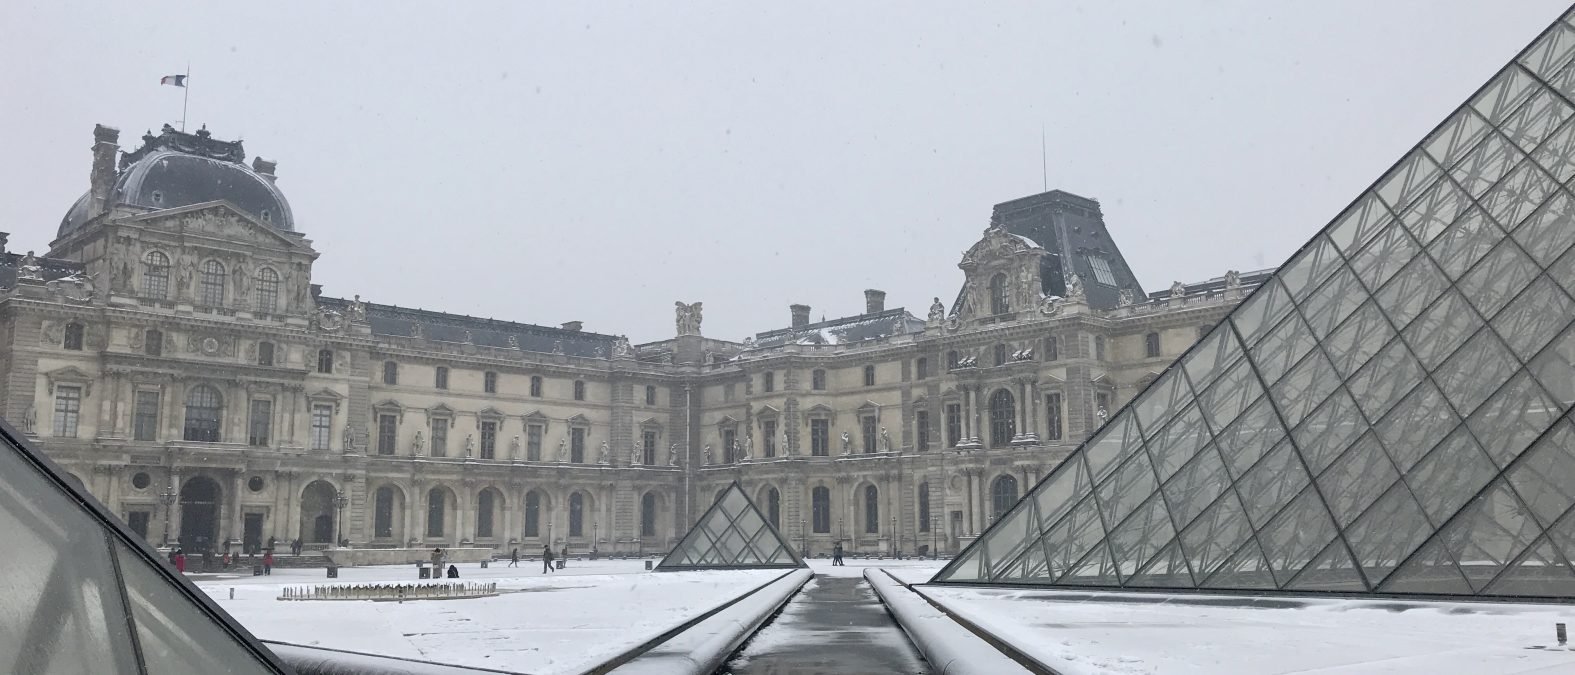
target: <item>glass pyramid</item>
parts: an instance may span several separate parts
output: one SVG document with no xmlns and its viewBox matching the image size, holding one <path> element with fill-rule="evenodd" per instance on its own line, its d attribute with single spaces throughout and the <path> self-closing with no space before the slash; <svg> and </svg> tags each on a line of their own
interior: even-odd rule
<svg viewBox="0 0 1575 675">
<path fill-rule="evenodd" d="M 1044 479 L 933 581 L 1147 589 L 1411 594 L 1575 599 L 1575 421 L 1575 249 L 1575 29 L 1568 15 L 1557 21 L 1291 258 L 1260 288 Z"/>
<path fill-rule="evenodd" d="M 155 557 L 154 553 L 90 496 L 79 490 L 55 465 L 27 445 L 11 427 L 0 422 L 0 541 L 5 542 L 8 562 L 0 584 L 0 672 L 50 674 L 154 674 L 173 673 L 254 674 L 290 672 L 241 627 Z"/>
<path fill-rule="evenodd" d="M 806 566 L 789 543 L 768 522 L 735 481 L 699 519 L 673 550 L 656 567 L 656 571 L 675 571 L 705 569 L 765 568 L 795 568 Z"/>
</svg>

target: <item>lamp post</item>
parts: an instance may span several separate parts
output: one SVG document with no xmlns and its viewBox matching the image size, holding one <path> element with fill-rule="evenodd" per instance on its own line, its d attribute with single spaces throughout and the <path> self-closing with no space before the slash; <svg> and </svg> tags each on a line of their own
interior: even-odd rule
<svg viewBox="0 0 1575 675">
<path fill-rule="evenodd" d="M 892 546 L 892 554 L 893 558 L 896 558 L 900 549 L 900 533 L 897 529 L 897 519 L 894 514 L 891 518 Z"/>
<path fill-rule="evenodd" d="M 938 559 L 938 528 L 939 516 L 931 515 L 932 546 L 931 550 L 932 554 L 932 559 Z"/>
<path fill-rule="evenodd" d="M 159 501 L 165 506 L 164 519 L 164 523 L 163 546 L 168 547 L 171 519 L 171 513 L 173 506 L 179 498 L 172 480 L 167 486 L 166 490 L 159 495 Z"/>
<path fill-rule="evenodd" d="M 337 513 L 335 521 L 335 533 L 334 546 L 338 548 L 342 533 L 342 511 L 349 503 L 349 498 L 341 491 L 336 491 L 336 495 L 333 502 L 337 509 Z"/>
<path fill-rule="evenodd" d="M 807 543 L 807 531 L 805 527 L 805 521 L 801 518 L 799 525 L 799 527 L 801 538 L 801 558 L 808 558 Z"/>
<path fill-rule="evenodd" d="M 837 538 L 837 542 L 841 543 L 844 538 L 844 520 L 843 516 L 838 518 Z"/>
</svg>

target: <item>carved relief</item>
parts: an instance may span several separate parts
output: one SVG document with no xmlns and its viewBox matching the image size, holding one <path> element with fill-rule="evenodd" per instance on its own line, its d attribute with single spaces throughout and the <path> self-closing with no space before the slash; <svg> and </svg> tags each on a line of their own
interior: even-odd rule
<svg viewBox="0 0 1575 675">
<path fill-rule="evenodd" d="M 675 320 L 677 335 L 701 335 L 702 307 L 703 303 L 697 302 L 687 304 L 682 302 L 675 302 Z"/>
</svg>

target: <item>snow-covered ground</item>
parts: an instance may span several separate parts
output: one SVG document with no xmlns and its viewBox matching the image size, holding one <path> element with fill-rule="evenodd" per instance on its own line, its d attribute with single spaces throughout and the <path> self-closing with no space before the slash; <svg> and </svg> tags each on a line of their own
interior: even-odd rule
<svg viewBox="0 0 1575 675">
<path fill-rule="evenodd" d="M 1132 674 L 1313 673 L 1326 674 L 1427 673 L 1431 675 L 1499 675 L 1575 673 L 1575 651 L 1555 647 L 1556 622 L 1575 623 L 1575 607 L 1558 606 L 1336 599 L 1268 598 L 1246 607 L 1244 599 L 1213 596 L 1163 596 L 1152 594 L 1075 593 L 922 586 L 918 590 L 1064 674 Z M 920 581 L 909 574 L 893 571 L 906 581 Z"/>
<path fill-rule="evenodd" d="M 452 664 L 539 673 L 580 672 L 784 573 L 780 570 L 651 573 L 644 570 L 643 561 L 570 561 L 566 569 L 544 576 L 539 562 L 517 568 L 461 565 L 461 581 L 496 581 L 501 595 L 489 598 L 406 602 L 324 601 L 289 602 L 276 600 L 282 587 L 329 583 L 416 582 L 413 566 L 341 568 L 339 580 L 325 579 L 323 569 L 278 569 L 271 577 L 192 575 L 195 582 L 260 639 Z"/>
</svg>

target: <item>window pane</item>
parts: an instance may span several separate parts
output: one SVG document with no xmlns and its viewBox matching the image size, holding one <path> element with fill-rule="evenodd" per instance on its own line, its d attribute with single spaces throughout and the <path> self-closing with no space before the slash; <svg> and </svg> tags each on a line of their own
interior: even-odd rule
<svg viewBox="0 0 1575 675">
<path fill-rule="evenodd" d="M 1348 525 L 1391 486 L 1399 479 L 1399 474 L 1383 450 L 1374 434 L 1369 433 L 1359 440 L 1316 480 L 1324 500 L 1340 526 Z"/>
<path fill-rule="evenodd" d="M 1460 428 L 1406 474 L 1405 481 L 1434 525 L 1440 526 L 1450 517 L 1496 473 L 1496 469 L 1480 449 L 1476 442 L 1464 428 Z"/>
<path fill-rule="evenodd" d="M 1438 388 L 1428 380 L 1424 380 L 1376 425 L 1379 439 L 1401 472 L 1408 469 L 1459 424 L 1460 420 L 1450 408 Z"/>
<path fill-rule="evenodd" d="M 1376 302 L 1368 302 L 1322 342 L 1324 348 L 1339 373 L 1348 376 L 1370 360 L 1383 346 L 1391 342 L 1395 334 L 1390 322 Z"/>
<path fill-rule="evenodd" d="M 1235 486 L 1245 508 L 1246 515 L 1256 526 L 1261 527 L 1303 487 L 1310 481 L 1307 474 L 1288 443 L 1282 443 L 1247 473 Z"/>
<path fill-rule="evenodd" d="M 1468 418 L 1468 425 L 1488 454 L 1500 467 L 1506 467 L 1529 445 L 1548 428 L 1562 412 L 1558 403 L 1550 398 L 1528 375 L 1521 373 L 1492 395 L 1487 402 Z"/>
<path fill-rule="evenodd" d="M 1510 241 L 1504 241 L 1460 281 L 1460 290 L 1485 317 L 1492 317 L 1536 277 L 1539 271 L 1535 263 Z"/>
</svg>

